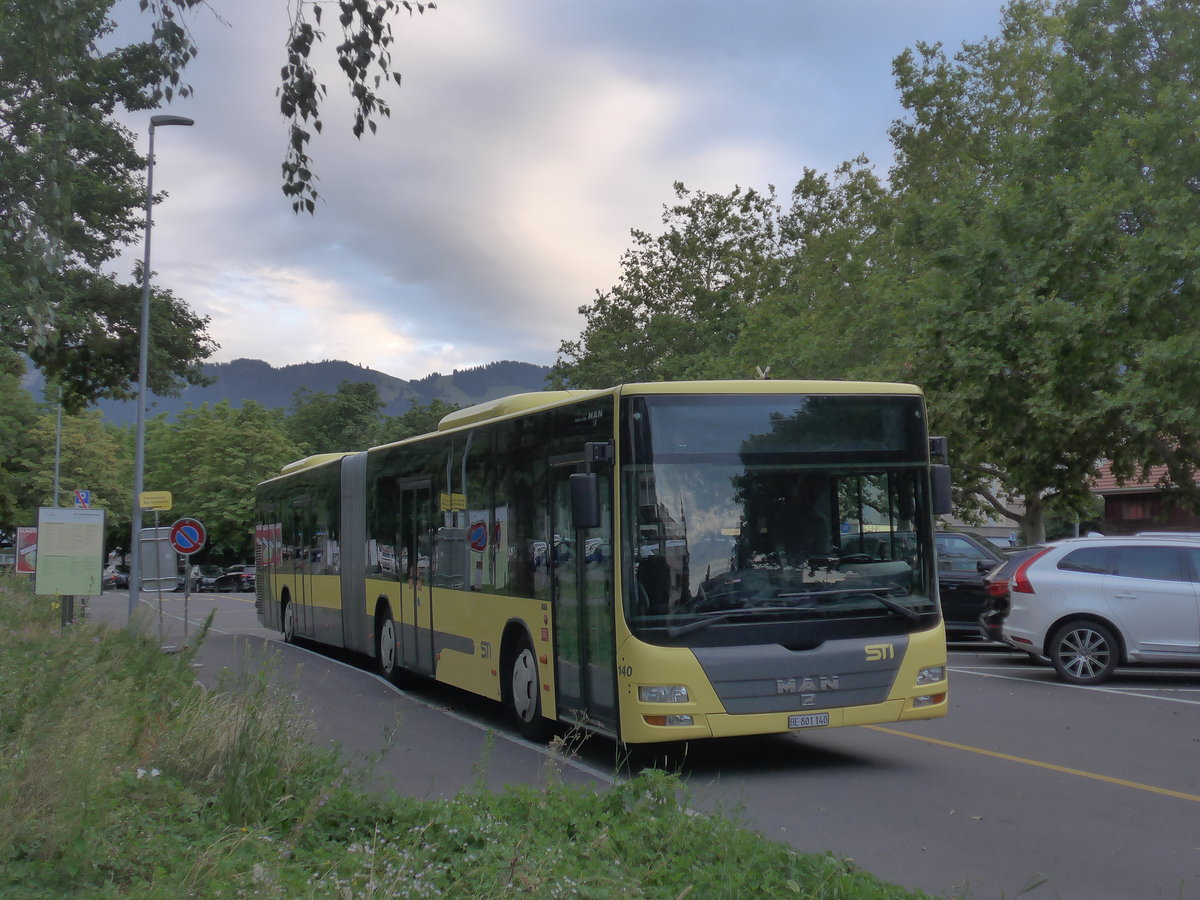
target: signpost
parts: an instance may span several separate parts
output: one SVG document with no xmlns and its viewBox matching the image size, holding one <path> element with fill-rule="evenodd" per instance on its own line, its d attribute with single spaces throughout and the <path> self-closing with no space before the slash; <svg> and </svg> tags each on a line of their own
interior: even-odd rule
<svg viewBox="0 0 1200 900">
<path fill-rule="evenodd" d="M 140 493 L 140 505 L 143 510 L 170 511 L 173 501 L 171 492 L 165 491 L 149 491 Z"/>
<path fill-rule="evenodd" d="M 191 582 L 191 566 L 186 559 L 203 547 L 206 541 L 206 530 L 199 520 L 187 516 L 177 520 L 170 528 L 169 540 L 172 547 L 185 558 L 184 632 L 185 638 L 188 630 L 188 610 Z"/>
<path fill-rule="evenodd" d="M 206 541 L 206 533 L 203 525 L 200 521 L 193 518 L 184 517 L 179 519 L 170 528 L 170 543 L 179 554 L 189 556 L 200 550 Z"/>
</svg>

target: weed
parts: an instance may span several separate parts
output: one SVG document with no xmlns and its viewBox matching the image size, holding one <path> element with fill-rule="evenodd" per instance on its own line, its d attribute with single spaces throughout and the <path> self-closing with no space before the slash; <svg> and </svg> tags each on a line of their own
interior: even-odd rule
<svg viewBox="0 0 1200 900">
<path fill-rule="evenodd" d="M 801 854 L 745 830 L 729 819 L 695 814 L 685 784 L 675 775 L 651 769 L 604 790 L 564 784 L 563 767 L 587 737 L 582 730 L 569 731 L 555 742 L 539 783 L 492 793 L 485 788 L 491 741 L 469 787 L 453 799 L 432 801 L 381 795 L 363 788 L 363 770 L 347 767 L 334 751 L 316 752 L 303 717 L 268 665 L 253 675 L 228 677 L 209 691 L 195 684 L 191 651 L 170 656 L 132 630 L 107 630 L 84 623 L 63 632 L 55 612 L 29 595 L 27 582 L 0 577 L 0 898 L 35 900 L 77 895 L 109 900 L 176 898 L 463 898 L 738 898 L 751 897 L 877 900 L 915 896 L 871 877 L 844 859 Z"/>
</svg>

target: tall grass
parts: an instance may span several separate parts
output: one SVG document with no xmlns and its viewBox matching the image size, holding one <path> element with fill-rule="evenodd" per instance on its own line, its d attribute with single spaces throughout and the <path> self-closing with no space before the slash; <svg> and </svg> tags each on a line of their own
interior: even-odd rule
<svg viewBox="0 0 1200 900">
<path fill-rule="evenodd" d="M 206 690 L 193 680 L 193 650 L 172 656 L 141 635 L 82 624 L 62 631 L 58 613 L 45 598 L 33 598 L 23 580 L 0 577 L 0 898 L 339 898 L 706 898 L 799 897 L 816 899 L 916 897 L 833 857 L 802 854 L 746 831 L 727 819 L 690 814 L 685 786 L 677 778 L 654 770 L 604 791 L 565 786 L 550 765 L 541 784 L 515 787 L 497 795 L 484 789 L 482 771 L 473 787 L 449 801 L 421 801 L 371 793 L 332 751 L 315 751 L 303 719 L 265 673 Z"/>
</svg>

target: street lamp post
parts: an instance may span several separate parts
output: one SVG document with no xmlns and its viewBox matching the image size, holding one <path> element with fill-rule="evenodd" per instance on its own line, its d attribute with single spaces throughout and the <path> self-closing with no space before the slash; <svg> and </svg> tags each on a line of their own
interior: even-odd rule
<svg viewBox="0 0 1200 900">
<path fill-rule="evenodd" d="M 147 384 L 150 305 L 150 266 L 153 194 L 154 134 L 156 126 L 180 125 L 189 126 L 195 124 L 192 118 L 173 115 L 157 115 L 151 117 L 149 129 L 149 146 L 146 195 L 144 256 L 139 353 L 139 368 L 136 415 L 135 460 L 135 475 L 131 522 L 131 542 L 129 588 L 129 620 L 133 619 L 141 591 L 141 541 L 142 519 L 141 496 L 144 490 L 145 417 Z"/>
</svg>

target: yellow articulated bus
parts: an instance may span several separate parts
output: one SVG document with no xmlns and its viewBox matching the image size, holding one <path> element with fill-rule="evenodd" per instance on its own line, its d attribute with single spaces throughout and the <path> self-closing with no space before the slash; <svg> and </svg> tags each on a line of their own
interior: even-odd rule
<svg viewBox="0 0 1200 900">
<path fill-rule="evenodd" d="M 522 735 L 545 740 L 558 722 L 581 726 L 632 743 L 760 734 L 941 717 L 947 710 L 946 643 L 937 590 L 932 517 L 948 502 L 948 469 L 932 464 L 924 403 L 920 389 L 904 384 L 788 381 L 720 381 L 632 384 L 605 390 L 519 394 L 452 413 L 430 434 L 359 452 L 321 455 L 291 464 L 256 491 L 257 614 L 261 624 L 299 638 L 367 654 L 393 682 L 425 676 L 504 703 Z"/>
</svg>

